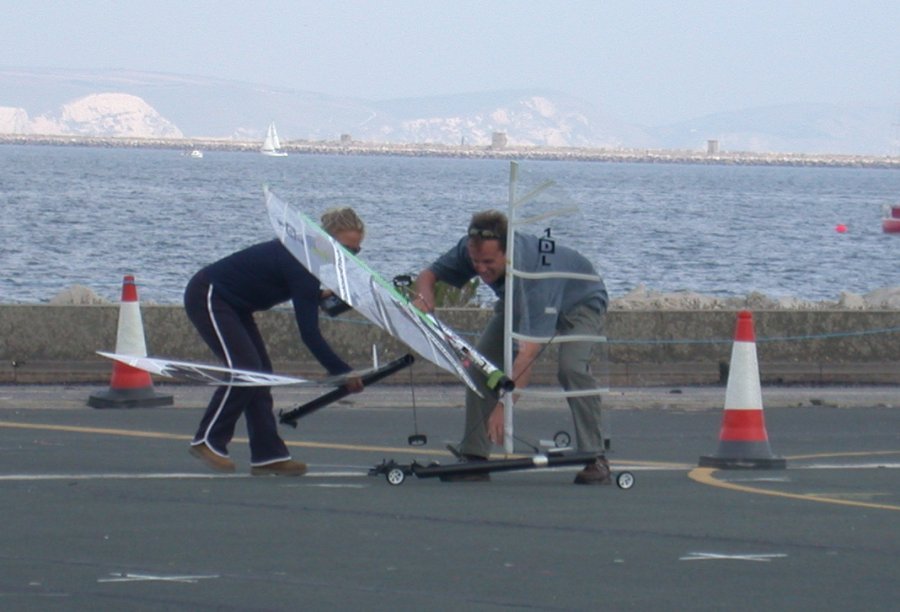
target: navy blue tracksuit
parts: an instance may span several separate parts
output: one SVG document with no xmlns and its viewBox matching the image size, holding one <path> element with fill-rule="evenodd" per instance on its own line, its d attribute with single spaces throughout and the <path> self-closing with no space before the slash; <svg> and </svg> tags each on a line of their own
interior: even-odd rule
<svg viewBox="0 0 900 612">
<path fill-rule="evenodd" d="M 254 318 L 254 312 L 267 310 L 291 299 L 302 341 L 331 375 L 349 372 L 351 368 L 331 348 L 321 334 L 318 323 L 319 281 L 295 259 L 278 240 L 271 240 L 239 251 L 203 268 L 188 282 L 184 298 L 187 315 L 206 343 L 227 367 L 272 373 L 272 364 Z M 250 442 L 251 464 L 258 467 L 291 458 L 287 448 L 277 431 L 270 387 L 236 387 L 222 386 L 215 391 L 193 440 L 192 445 L 205 444 L 218 455 L 228 457 L 227 448 L 240 415 L 245 414 Z"/>
</svg>

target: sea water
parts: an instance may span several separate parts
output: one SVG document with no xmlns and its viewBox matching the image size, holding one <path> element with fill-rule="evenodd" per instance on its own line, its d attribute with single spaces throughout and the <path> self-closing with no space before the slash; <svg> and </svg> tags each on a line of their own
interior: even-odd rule
<svg viewBox="0 0 900 612">
<path fill-rule="evenodd" d="M 317 218 L 327 207 L 354 206 L 368 227 L 361 257 L 385 277 L 416 272 L 460 239 L 473 211 L 508 207 L 510 162 L 427 157 L 311 155 L 270 158 L 254 153 L 210 151 L 200 160 L 169 150 L 0 145 L 0 303 L 40 303 L 75 285 L 86 286 L 111 302 L 119 299 L 123 274 L 136 275 L 142 301 L 178 304 L 187 279 L 200 267 L 245 246 L 274 237 L 263 205 L 262 184 Z M 900 201 L 900 171 L 883 169 L 779 167 L 545 161 L 522 161 L 523 176 L 550 180 L 580 212 L 553 224 L 554 241 L 576 247 L 595 263 L 615 299 L 641 284 L 656 291 L 691 291 L 724 297 L 760 292 L 773 297 L 795 297 L 806 300 L 835 300 L 843 290 L 859 294 L 898 285 L 897 264 L 900 236 L 881 233 L 882 206 Z"/>
</svg>

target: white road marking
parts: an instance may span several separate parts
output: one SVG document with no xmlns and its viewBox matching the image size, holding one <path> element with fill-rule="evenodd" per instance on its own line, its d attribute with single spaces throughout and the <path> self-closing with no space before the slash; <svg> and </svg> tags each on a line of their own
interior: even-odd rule
<svg viewBox="0 0 900 612">
<path fill-rule="evenodd" d="M 68 480 L 152 480 L 203 479 L 223 479 L 250 478 L 251 474 L 224 474 L 202 473 L 99 473 L 91 474 L 84 473 L 76 474 L 0 474 L 0 481 L 45 481 Z M 302 479 L 317 478 L 358 477 L 368 475 L 362 472 L 326 472 L 324 473 L 307 473 Z"/>
<path fill-rule="evenodd" d="M 241 473 L 230 474 L 190 472 L 174 472 L 170 473 L 91 473 L 69 474 L 54 473 L 46 474 L 0 474 L 0 481 L 45 481 L 68 480 L 139 480 L 220 479 L 249 478 L 251 474 Z M 840 464 L 823 463 L 805 465 L 791 464 L 788 470 L 894 469 L 900 468 L 900 463 L 870 463 Z M 696 466 L 672 464 L 649 465 L 643 464 L 614 463 L 612 472 L 629 471 L 680 471 L 689 470 Z M 308 472 L 302 479 L 331 478 L 357 478 L 369 475 L 367 471 L 363 471 L 357 466 L 348 466 L 347 470 L 316 471 Z M 729 479 L 725 482 L 791 482 L 789 476 L 761 476 L 755 477 Z M 540 471 L 578 471 L 582 466 L 559 466 Z M 341 485 L 316 484 L 323 487 L 333 486 L 337 487 Z M 539 470 L 529 470 L 535 472 Z"/>
<path fill-rule="evenodd" d="M 892 469 L 900 468 L 900 463 L 865 463 L 843 464 L 838 464 L 819 464 L 801 465 L 797 466 L 791 465 L 789 469 L 875 469 L 879 468 Z"/>
<path fill-rule="evenodd" d="M 732 560 L 762 562 L 769 562 L 773 559 L 778 558 L 784 558 L 788 555 L 782 553 L 760 554 L 727 554 L 717 553 L 691 552 L 686 556 L 680 557 L 679 560 L 684 561 L 707 560 Z"/>
<path fill-rule="evenodd" d="M 249 474 L 217 474 L 195 473 L 98 473 L 94 474 L 14 474 L 0 475 L 0 481 L 40 481 L 63 480 L 141 480 L 166 479 L 211 479 L 242 478 L 249 477 Z"/>
<path fill-rule="evenodd" d="M 365 484 L 348 484 L 326 483 L 312 483 L 306 482 L 301 484 L 291 485 L 287 486 L 304 487 L 329 488 L 338 488 L 359 489 L 368 488 L 369 485 Z"/>
<path fill-rule="evenodd" d="M 791 482 L 791 479 L 787 477 L 758 477 L 756 478 L 731 478 L 727 479 L 727 482 Z"/>
<path fill-rule="evenodd" d="M 220 577 L 219 575 L 183 575 L 167 576 L 137 573 L 130 573 L 112 572 L 109 578 L 99 578 L 96 582 L 101 583 L 136 582 L 158 581 L 167 582 L 177 582 L 193 584 L 204 579 L 216 579 Z"/>
</svg>

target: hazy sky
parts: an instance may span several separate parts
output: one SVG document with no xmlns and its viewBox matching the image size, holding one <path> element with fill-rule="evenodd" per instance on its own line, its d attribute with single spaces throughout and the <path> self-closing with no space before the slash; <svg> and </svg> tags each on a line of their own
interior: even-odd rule
<svg viewBox="0 0 900 612">
<path fill-rule="evenodd" d="M 117 68 L 219 77 L 372 100 L 538 87 L 562 91 L 584 99 L 615 116 L 636 123 L 661 123 L 715 112 L 794 102 L 870 102 L 900 110 L 900 0 L 445 0 L 62 0 L 0 0 L 0 65 L 6 67 Z"/>
</svg>

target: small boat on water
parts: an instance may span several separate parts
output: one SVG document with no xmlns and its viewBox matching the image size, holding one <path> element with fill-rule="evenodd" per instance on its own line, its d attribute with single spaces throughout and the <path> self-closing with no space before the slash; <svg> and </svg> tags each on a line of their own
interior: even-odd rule
<svg viewBox="0 0 900 612">
<path fill-rule="evenodd" d="M 193 149 L 189 151 L 183 151 L 182 154 L 184 156 L 196 159 L 202 159 L 204 155 L 202 151 L 198 149 Z"/>
<path fill-rule="evenodd" d="M 287 153 L 281 150 L 281 145 L 277 133 L 274 122 L 271 122 L 268 127 L 266 137 L 261 149 L 261 153 L 268 156 L 279 157 L 287 156 Z"/>
<path fill-rule="evenodd" d="M 884 233 L 900 233 L 900 204 L 897 205 L 885 206 L 885 215 L 882 220 L 882 228 Z"/>
</svg>

